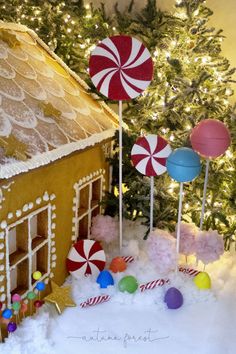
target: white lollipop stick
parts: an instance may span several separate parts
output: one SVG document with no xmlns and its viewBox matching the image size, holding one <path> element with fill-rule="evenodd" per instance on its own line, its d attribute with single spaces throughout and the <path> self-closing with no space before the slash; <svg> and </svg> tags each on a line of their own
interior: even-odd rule
<svg viewBox="0 0 236 354">
<path fill-rule="evenodd" d="M 153 218 L 154 196 L 154 178 L 152 175 L 150 178 L 150 233 L 153 229 Z"/>
<path fill-rule="evenodd" d="M 206 168 L 205 175 L 204 186 L 203 197 L 202 206 L 200 222 L 200 230 L 202 230 L 203 223 L 204 219 L 205 208 L 206 200 L 206 194 L 208 181 L 209 169 L 209 165 L 210 161 L 208 158 L 206 161 Z"/>
<path fill-rule="evenodd" d="M 177 258 L 176 273 L 178 270 L 178 260 L 179 256 L 180 240 L 180 229 L 181 221 L 182 211 L 182 207 L 183 189 L 183 182 L 181 182 L 180 185 L 179 199 L 178 214 L 177 232 L 176 249 L 177 254 Z"/>
<path fill-rule="evenodd" d="M 122 158 L 123 160 L 122 151 L 122 144 L 123 146 L 122 137 L 122 100 L 119 100 L 119 246 L 121 251 L 122 245 L 123 236 L 122 229 L 122 203 L 123 199 L 122 190 Z"/>
</svg>

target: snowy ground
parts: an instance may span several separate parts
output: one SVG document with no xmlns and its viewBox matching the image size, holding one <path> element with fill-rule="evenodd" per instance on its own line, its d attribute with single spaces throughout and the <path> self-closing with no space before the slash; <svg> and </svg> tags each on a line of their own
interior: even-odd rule
<svg viewBox="0 0 236 354">
<path fill-rule="evenodd" d="M 147 352 L 164 354 L 234 354 L 236 345 L 235 333 L 236 323 L 236 303 L 235 299 L 236 283 L 236 254 L 232 252 L 224 255 L 221 260 L 211 265 L 207 266 L 206 271 L 210 274 L 212 281 L 212 291 L 201 291 L 196 288 L 191 278 L 186 275 L 180 274 L 170 276 L 171 284 L 167 286 L 142 293 L 138 292 L 132 295 L 119 292 L 116 287 L 100 290 L 93 277 L 80 280 L 68 278 L 68 282 L 72 284 L 74 301 L 78 304 L 90 297 L 103 293 L 113 295 L 109 302 L 92 307 L 83 309 L 79 307 L 67 308 L 60 317 L 51 306 L 45 305 L 37 316 L 26 319 L 4 344 L 0 344 L 0 354 L 72 354 L 76 353 L 87 354 L 142 354 Z M 160 277 L 153 268 L 142 249 L 142 241 L 138 248 L 136 241 L 131 241 L 123 252 L 127 255 L 132 251 L 137 260 L 128 266 L 126 272 L 114 276 L 116 284 L 120 278 L 125 275 L 135 275 L 141 284 Z M 175 286 L 181 291 L 184 297 L 184 304 L 179 310 L 168 310 L 163 300 L 164 294 L 169 286 Z"/>
</svg>

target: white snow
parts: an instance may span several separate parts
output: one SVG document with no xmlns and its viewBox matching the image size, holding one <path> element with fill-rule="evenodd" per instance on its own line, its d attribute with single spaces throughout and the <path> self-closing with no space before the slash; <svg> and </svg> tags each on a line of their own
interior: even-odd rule
<svg viewBox="0 0 236 354">
<path fill-rule="evenodd" d="M 120 293 L 117 288 L 118 281 L 125 275 L 134 275 L 138 280 L 140 284 L 160 278 L 148 259 L 145 250 L 145 241 L 136 241 L 140 234 L 131 224 L 126 224 L 126 229 L 129 233 L 129 239 L 124 242 L 125 246 L 122 255 L 135 255 L 135 261 L 129 265 L 124 273 L 114 274 L 115 286 L 107 289 L 100 289 L 95 277 L 89 277 L 79 280 L 69 277 L 66 282 L 72 285 L 74 302 L 78 305 L 87 298 L 101 294 L 110 294 L 112 298 L 109 302 L 82 309 L 78 306 L 66 309 L 60 317 L 52 306 L 47 304 L 32 318 L 25 319 L 15 332 L 8 338 L 4 344 L 0 344 L 0 354 L 72 354 L 76 353 L 87 354 L 142 354 L 146 353 L 167 354 L 235 354 L 236 303 L 235 299 L 236 281 L 236 256 L 233 250 L 224 254 L 219 261 L 207 266 L 206 270 L 212 278 L 212 290 L 198 290 L 189 276 L 182 274 L 169 274 L 170 284 L 142 293 L 138 291 L 134 294 Z M 163 300 L 166 291 L 169 286 L 174 286 L 182 292 L 184 299 L 184 305 L 179 310 L 168 310 Z M 109 254 L 107 266 L 113 256 L 117 256 L 118 252 L 113 250 L 113 254 Z M 198 267 L 202 271 L 202 264 Z"/>
</svg>

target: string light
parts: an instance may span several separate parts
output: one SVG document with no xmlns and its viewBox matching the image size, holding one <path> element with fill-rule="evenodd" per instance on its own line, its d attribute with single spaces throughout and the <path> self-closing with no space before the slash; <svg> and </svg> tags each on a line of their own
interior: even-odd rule
<svg viewBox="0 0 236 354">
<path fill-rule="evenodd" d="M 156 57 L 159 55 L 159 51 L 156 49 L 153 54 L 155 58 Z"/>
<path fill-rule="evenodd" d="M 227 88 L 225 92 L 226 95 L 228 96 L 232 95 L 233 92 L 232 91 L 230 88 Z"/>
<path fill-rule="evenodd" d="M 226 155 L 228 158 L 232 158 L 233 156 L 232 152 L 229 150 L 226 151 Z"/>
</svg>

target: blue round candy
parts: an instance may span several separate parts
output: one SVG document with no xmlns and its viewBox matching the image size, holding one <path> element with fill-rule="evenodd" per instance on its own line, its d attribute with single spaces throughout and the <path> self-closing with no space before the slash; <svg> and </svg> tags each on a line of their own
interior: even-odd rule
<svg viewBox="0 0 236 354">
<path fill-rule="evenodd" d="M 38 282 L 36 286 L 36 288 L 39 292 L 40 291 L 46 290 L 45 289 L 46 286 L 44 282 Z"/>
<path fill-rule="evenodd" d="M 201 170 L 201 166 L 200 159 L 199 155 L 191 149 L 186 147 L 182 147 L 174 150 L 169 156 L 166 163 L 167 171 L 170 176 L 178 182 L 187 182 L 191 181 L 198 176 Z"/>
<path fill-rule="evenodd" d="M 12 316 L 13 315 L 12 310 L 8 309 L 5 309 L 2 313 L 2 317 L 6 319 L 10 319 Z"/>
<path fill-rule="evenodd" d="M 96 282 L 100 285 L 100 288 L 106 288 L 111 285 L 114 285 L 114 280 L 111 274 L 108 270 L 105 270 L 101 271 L 97 278 Z"/>
</svg>

